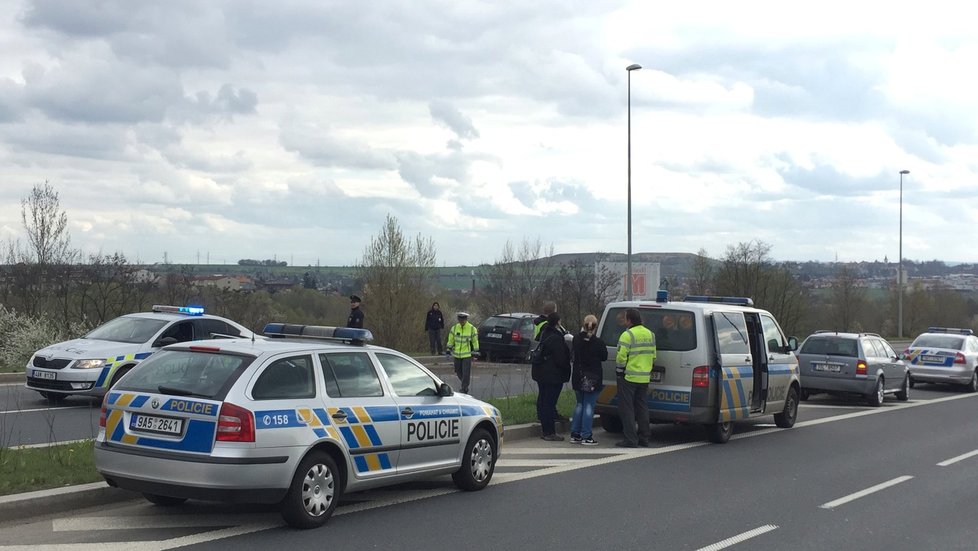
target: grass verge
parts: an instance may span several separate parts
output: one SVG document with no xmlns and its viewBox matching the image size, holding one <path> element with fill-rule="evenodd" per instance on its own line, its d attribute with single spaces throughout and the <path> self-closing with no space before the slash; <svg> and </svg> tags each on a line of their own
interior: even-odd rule
<svg viewBox="0 0 978 551">
<path fill-rule="evenodd" d="M 16 449 L 8 448 L 0 450 L 0 495 L 4 495 L 96 482 L 103 479 L 95 471 L 94 461 L 93 440 L 40 448 Z"/>
<path fill-rule="evenodd" d="M 529 423 L 537 421 L 536 404 L 537 393 L 508 397 L 483 399 L 499 409 L 505 425 L 513 425 Z M 557 407 L 558 412 L 566 416 L 570 417 L 576 404 L 575 393 L 571 390 L 564 390 L 559 397 Z"/>
</svg>

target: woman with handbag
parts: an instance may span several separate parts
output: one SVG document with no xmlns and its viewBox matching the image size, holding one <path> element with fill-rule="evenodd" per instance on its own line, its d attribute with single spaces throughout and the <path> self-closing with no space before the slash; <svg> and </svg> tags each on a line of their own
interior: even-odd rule
<svg viewBox="0 0 978 551">
<path fill-rule="evenodd" d="M 538 347 L 538 357 L 532 362 L 531 371 L 532 379 L 538 383 L 537 414 L 541 425 L 542 439 L 549 441 L 564 441 L 563 436 L 557 434 L 554 412 L 564 383 L 570 378 L 571 372 L 570 353 L 564 339 L 564 333 L 559 324 L 559 315 L 554 312 L 548 315 L 548 322 L 541 331 Z"/>
<path fill-rule="evenodd" d="M 577 403 L 572 417 L 571 432 L 571 443 L 579 443 L 585 445 L 597 445 L 598 442 L 593 439 L 592 428 L 596 400 L 603 386 L 603 375 L 602 364 L 608 357 L 607 347 L 600 337 L 595 334 L 597 327 L 597 318 L 593 315 L 586 315 L 580 332 L 574 336 L 572 347 L 573 351 L 573 361 L 571 382 L 577 398 Z"/>
</svg>

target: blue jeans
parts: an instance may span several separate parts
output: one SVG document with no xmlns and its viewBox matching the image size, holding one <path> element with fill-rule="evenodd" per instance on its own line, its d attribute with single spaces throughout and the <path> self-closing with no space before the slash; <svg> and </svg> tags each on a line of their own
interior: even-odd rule
<svg viewBox="0 0 978 551">
<path fill-rule="evenodd" d="M 572 416 L 571 435 L 578 435 L 583 439 L 591 438 L 595 405 L 600 391 L 584 392 L 576 390 L 577 403 Z"/>
</svg>

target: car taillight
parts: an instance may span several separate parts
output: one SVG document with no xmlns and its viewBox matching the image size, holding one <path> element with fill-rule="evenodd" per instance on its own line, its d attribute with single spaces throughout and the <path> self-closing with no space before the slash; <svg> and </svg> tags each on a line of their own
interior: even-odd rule
<svg viewBox="0 0 978 551">
<path fill-rule="evenodd" d="M 709 366 L 698 366 L 693 369 L 692 386 L 703 388 L 709 387 Z"/>
<path fill-rule="evenodd" d="M 957 352 L 955 358 L 954 363 L 957 364 L 964 364 L 966 363 L 966 359 L 964 355 L 960 352 Z"/>
<path fill-rule="evenodd" d="M 512 342 L 517 343 L 521 341 L 521 335 L 519 331 L 513 331 L 512 333 L 511 340 Z"/>
<path fill-rule="evenodd" d="M 228 442 L 255 442 L 255 425 L 252 412 L 231 403 L 225 402 L 221 407 L 218 422 L 216 440 Z"/>
<path fill-rule="evenodd" d="M 104 429 L 106 426 L 107 409 L 108 393 L 106 393 L 102 401 L 99 423 L 100 428 Z"/>
<path fill-rule="evenodd" d="M 856 375 L 867 375 L 867 364 L 865 360 L 859 359 L 856 364 L 856 372 L 855 370 Z"/>
</svg>

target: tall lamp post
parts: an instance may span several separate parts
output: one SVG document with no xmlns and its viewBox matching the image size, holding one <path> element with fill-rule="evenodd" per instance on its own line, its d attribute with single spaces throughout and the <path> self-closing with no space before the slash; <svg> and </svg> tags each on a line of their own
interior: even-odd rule
<svg viewBox="0 0 978 551">
<path fill-rule="evenodd" d="M 899 172 L 900 176 L 899 230 L 898 271 L 897 277 L 898 279 L 898 339 L 902 339 L 903 335 L 903 281 L 902 258 L 902 202 L 903 176 L 909 174 L 909 170 L 902 170 Z"/>
<path fill-rule="evenodd" d="M 631 139 L 630 92 L 630 78 L 631 72 L 643 68 L 638 64 L 632 64 L 626 67 L 626 71 L 628 76 L 627 99 L 628 136 L 627 145 L 628 150 L 627 173 L 627 255 L 626 300 L 632 300 L 633 296 L 632 289 L 632 236 L 631 231 L 632 227 L 631 216 Z"/>
</svg>

